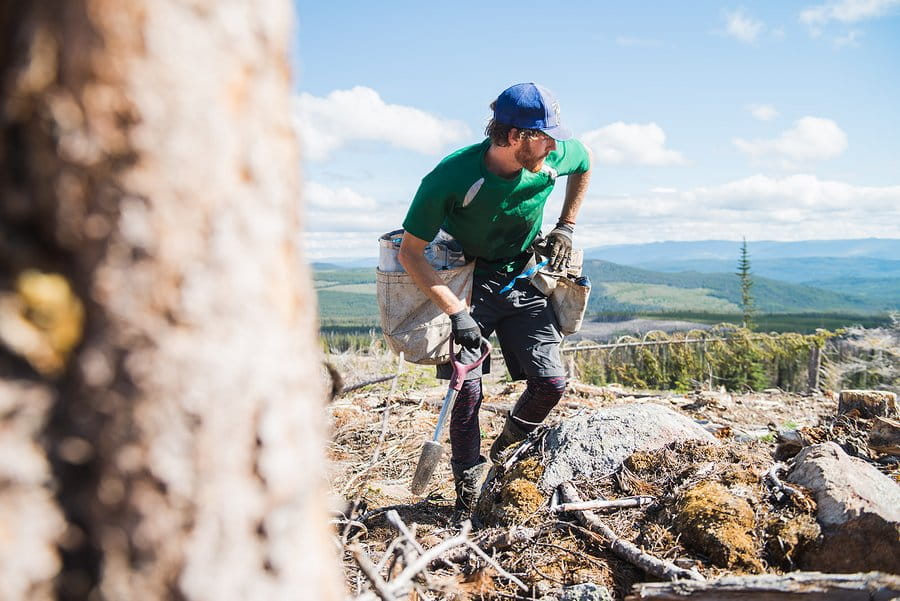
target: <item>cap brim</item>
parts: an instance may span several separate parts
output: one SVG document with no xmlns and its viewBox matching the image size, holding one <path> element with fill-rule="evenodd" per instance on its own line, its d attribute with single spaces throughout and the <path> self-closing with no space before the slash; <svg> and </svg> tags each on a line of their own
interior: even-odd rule
<svg viewBox="0 0 900 601">
<path fill-rule="evenodd" d="M 569 129 L 560 125 L 555 127 L 547 128 L 540 130 L 552 138 L 558 141 L 565 141 L 570 139 L 574 137 L 572 131 Z"/>
</svg>

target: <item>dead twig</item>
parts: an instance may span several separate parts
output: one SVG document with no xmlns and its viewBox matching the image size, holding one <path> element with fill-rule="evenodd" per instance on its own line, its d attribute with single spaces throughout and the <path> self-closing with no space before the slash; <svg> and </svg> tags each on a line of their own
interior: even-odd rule
<svg viewBox="0 0 900 601">
<path fill-rule="evenodd" d="M 394 579 L 389 584 L 390 590 L 393 594 L 408 590 L 414 577 L 427 568 L 432 561 L 448 550 L 458 546 L 467 544 L 468 540 L 468 535 L 471 529 L 471 522 L 467 520 L 463 525 L 459 534 L 427 550 L 408 566 Z"/>
<path fill-rule="evenodd" d="M 344 528 L 342 538 L 349 540 L 347 534 L 351 528 L 356 527 L 360 529 L 360 532 L 354 536 L 368 535 L 368 529 L 364 523 L 351 519 L 333 519 L 329 522 L 333 525 L 344 525 Z"/>
<path fill-rule="evenodd" d="M 652 556 L 642 551 L 634 544 L 617 536 L 613 530 L 599 519 L 594 512 L 587 510 L 582 510 L 573 512 L 581 523 L 589 529 L 598 531 L 608 542 L 611 550 L 619 557 L 640 568 L 651 575 L 668 580 L 684 579 L 689 580 L 705 580 L 698 572 L 680 568 L 671 563 Z M 565 503 L 579 503 L 583 502 L 574 486 L 568 481 L 559 486 L 560 496 Z"/>
<path fill-rule="evenodd" d="M 503 466 L 505 470 L 510 468 L 515 462 L 529 450 L 537 444 L 542 441 L 548 430 L 548 428 L 544 426 L 539 426 L 536 430 L 529 434 L 527 438 L 518 446 L 504 463 Z"/>
<path fill-rule="evenodd" d="M 638 507 L 642 507 L 656 503 L 656 498 L 652 496 L 641 495 L 637 496 L 625 497 L 613 500 L 607 500 L 601 499 L 584 501 L 580 503 L 564 503 L 550 506 L 551 511 L 558 513 L 586 510 L 604 509 L 612 509 Z"/>
<path fill-rule="evenodd" d="M 416 550 L 419 555 L 426 553 L 424 549 L 416 540 L 414 535 L 400 517 L 396 510 L 389 510 L 386 515 L 387 520 Z"/>
<path fill-rule="evenodd" d="M 519 579 L 507 571 L 494 560 L 490 557 L 480 548 L 469 540 L 467 540 L 466 545 L 477 555 L 484 561 L 490 565 L 502 576 L 506 578 L 518 586 L 522 590 L 528 590 L 528 587 Z"/>
<path fill-rule="evenodd" d="M 381 577 L 374 565 L 360 546 L 354 544 L 349 549 L 354 559 L 362 572 L 372 585 L 378 597 L 385 601 L 398 601 L 392 589 Z"/>
<path fill-rule="evenodd" d="M 489 532 L 476 538 L 474 542 L 481 548 L 485 550 L 504 550 L 516 544 L 531 541 L 539 536 L 543 532 L 537 528 L 517 527 L 512 527 L 507 530 L 503 530 L 499 532 Z M 448 562 L 459 563 L 463 562 L 468 558 L 469 554 L 465 549 L 457 549 L 450 553 L 446 554 L 438 558 L 435 563 L 440 562 Z"/>
<path fill-rule="evenodd" d="M 396 548 L 401 542 L 401 538 L 395 538 L 390 542 L 388 546 L 383 553 L 382 558 L 379 562 L 376 567 L 379 573 L 384 569 L 388 561 L 394 554 Z"/>
<path fill-rule="evenodd" d="M 812 502 L 804 492 L 781 481 L 778 476 L 778 472 L 785 472 L 788 468 L 784 463 L 776 462 L 772 466 L 767 472 L 765 477 L 777 491 L 787 494 L 798 506 L 807 510 L 812 510 L 814 507 Z"/>
</svg>

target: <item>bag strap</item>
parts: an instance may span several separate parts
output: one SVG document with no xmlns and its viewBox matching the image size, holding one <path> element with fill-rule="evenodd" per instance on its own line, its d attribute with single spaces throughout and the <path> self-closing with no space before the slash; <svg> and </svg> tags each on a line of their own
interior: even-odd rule
<svg viewBox="0 0 900 601">
<path fill-rule="evenodd" d="M 511 279 L 509 283 L 500 290 L 498 294 L 507 294 L 513 287 L 517 279 L 528 279 L 541 268 L 547 264 L 549 260 L 545 259 L 542 262 L 533 264 L 529 268 L 526 264 L 526 269 L 524 270 L 518 275 Z"/>
</svg>

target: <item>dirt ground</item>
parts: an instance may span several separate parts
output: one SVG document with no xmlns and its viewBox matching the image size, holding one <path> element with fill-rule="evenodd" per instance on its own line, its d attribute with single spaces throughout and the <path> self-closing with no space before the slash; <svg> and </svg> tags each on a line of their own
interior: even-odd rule
<svg viewBox="0 0 900 601">
<path fill-rule="evenodd" d="M 794 568 L 795 553 L 817 533 L 810 508 L 777 496 L 765 486 L 764 476 L 775 460 L 779 431 L 811 430 L 835 414 L 837 402 L 831 394 L 801 395 L 772 391 L 738 395 L 714 391 L 679 394 L 591 386 L 570 381 L 568 392 L 546 422 L 551 425 L 597 408 L 630 403 L 660 403 L 693 418 L 721 441 L 719 446 L 685 445 L 629 458 L 621 472 L 605 479 L 575 483 L 584 498 L 616 498 L 637 494 L 653 494 L 656 501 L 651 507 L 626 509 L 602 516 L 615 533 L 656 556 L 709 577 L 726 574 L 773 572 Z M 387 512 L 393 508 L 425 549 L 458 534 L 458 527 L 451 522 L 454 493 L 448 459 L 440 463 L 424 496 L 414 497 L 408 489 L 423 442 L 431 437 L 447 384 L 432 379 L 430 368 L 412 367 L 393 382 L 375 384 L 336 398 L 329 406 L 332 440 L 329 450 L 335 530 L 344 551 L 347 595 L 359 595 L 370 589 L 349 549 L 366 555 L 386 579 L 398 574 L 403 563 L 395 558 L 397 530 L 387 523 Z M 540 497 L 533 506 L 471 534 L 485 540 L 493 529 L 530 528 L 533 535 L 525 543 L 491 551 L 497 564 L 524 583 L 526 590 L 515 586 L 495 568 L 471 556 L 460 562 L 434 566 L 426 582 L 420 582 L 410 599 L 539 599 L 562 586 L 591 581 L 608 587 L 616 600 L 624 599 L 634 583 L 653 579 L 611 553 L 603 538 L 549 511 L 550 498 Z M 485 378 L 485 397 L 480 415 L 484 455 L 502 427 L 505 414 L 524 389 L 524 382 L 507 382 L 502 374 Z M 349 357 L 331 357 L 341 373 L 362 374 L 393 369 L 384 358 L 361 365 Z M 511 478 L 522 478 L 523 467 L 514 467 L 511 474 L 499 474 L 495 489 L 509 495 Z M 738 516 L 747 523 L 710 524 L 706 517 L 710 512 Z M 721 532 L 720 538 L 710 539 L 710 531 Z M 446 430 L 441 441 L 449 452 Z"/>
</svg>

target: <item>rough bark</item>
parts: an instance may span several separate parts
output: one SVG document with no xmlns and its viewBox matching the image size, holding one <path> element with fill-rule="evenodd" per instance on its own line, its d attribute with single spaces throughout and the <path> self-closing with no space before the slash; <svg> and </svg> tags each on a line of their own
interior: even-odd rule
<svg viewBox="0 0 900 601">
<path fill-rule="evenodd" d="M 325 391 L 315 339 L 315 302 L 308 273 L 299 256 L 299 159 L 290 119 L 288 49 L 292 19 L 289 0 L 30 0 L 1 0 L 0 17 L 0 293 L 21 302 L 15 279 L 29 268 L 62 276 L 85 309 L 81 341 L 75 351 L 61 350 L 62 370 L 49 369 L 9 340 L 0 352 L 0 378 L 44 387 L 53 403 L 43 445 L 53 466 L 59 511 L 48 501 L 39 522 L 47 525 L 31 543 L 51 557 L 35 563 L 17 598 L 44 599 L 56 570 L 51 545 L 60 543 L 62 568 L 55 584 L 60 598 L 160 599 L 337 599 L 340 591 L 324 516 L 323 400 Z M 31 493 L 47 496 L 47 480 L 24 480 Z M 17 566 L 0 563 L 0 581 L 6 583 Z M 61 511 L 70 525 L 63 536 L 56 527 Z"/>
</svg>

